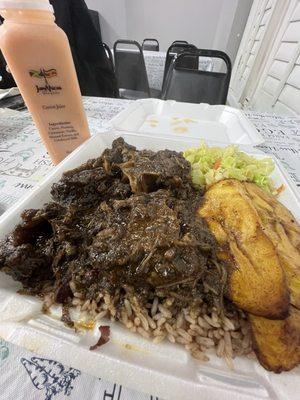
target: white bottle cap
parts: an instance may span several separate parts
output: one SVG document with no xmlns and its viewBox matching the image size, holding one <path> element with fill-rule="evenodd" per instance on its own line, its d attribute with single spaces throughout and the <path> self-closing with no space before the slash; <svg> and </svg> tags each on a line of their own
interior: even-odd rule
<svg viewBox="0 0 300 400">
<path fill-rule="evenodd" d="M 53 13 L 53 8 L 51 4 L 50 5 L 49 0 L 0 0 L 0 10 L 9 9 L 14 9 L 21 10 L 25 9 L 30 10 L 40 10 L 49 11 Z"/>
</svg>

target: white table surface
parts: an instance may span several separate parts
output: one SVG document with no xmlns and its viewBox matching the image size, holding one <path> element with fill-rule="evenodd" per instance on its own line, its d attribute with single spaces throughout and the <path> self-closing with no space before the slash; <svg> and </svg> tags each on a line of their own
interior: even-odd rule
<svg viewBox="0 0 300 400">
<path fill-rule="evenodd" d="M 78 400 L 159 400 L 155 396 L 142 394 L 125 388 L 113 383 L 113 375 L 110 382 L 95 378 L 36 354 L 30 352 L 6 342 L 0 340 L 0 400 L 59 400 L 63 399 Z M 52 164 L 42 144 L 39 136 L 27 112 L 9 112 L 0 110 L 0 214 L 13 205 L 16 201 L 27 193 L 53 168 Z M 290 118 L 258 113 L 248 112 L 247 115 L 264 137 L 266 141 L 263 145 L 258 146 L 260 150 L 276 156 L 283 163 L 291 177 L 300 188 L 300 118 Z M 97 98 L 85 98 L 84 103 L 92 133 L 99 132 L 106 130 L 105 124 L 114 116 L 128 105 L 130 101 L 124 100 Z M 101 365 L 99 365 L 99 376 L 101 376 Z"/>
</svg>

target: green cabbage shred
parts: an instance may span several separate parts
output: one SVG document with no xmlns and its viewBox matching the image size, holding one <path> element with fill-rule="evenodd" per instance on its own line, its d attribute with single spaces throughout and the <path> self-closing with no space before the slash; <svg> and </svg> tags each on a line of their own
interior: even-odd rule
<svg viewBox="0 0 300 400">
<path fill-rule="evenodd" d="M 188 149 L 183 153 L 185 158 L 190 162 L 192 169 L 192 180 L 195 187 L 200 188 L 226 178 L 234 178 L 241 181 L 253 182 L 262 188 L 269 192 L 273 192 L 274 188 L 270 175 L 274 169 L 274 161 L 270 158 L 257 159 L 239 150 L 237 146 L 231 145 L 225 148 L 217 147 L 208 147 L 205 142 L 201 142 L 200 147 Z"/>
</svg>

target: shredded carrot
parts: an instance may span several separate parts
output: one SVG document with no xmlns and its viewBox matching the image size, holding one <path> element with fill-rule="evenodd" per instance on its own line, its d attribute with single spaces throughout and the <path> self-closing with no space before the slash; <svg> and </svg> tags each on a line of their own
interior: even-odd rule
<svg viewBox="0 0 300 400">
<path fill-rule="evenodd" d="M 221 158 L 218 158 L 215 162 L 213 168 L 214 169 L 216 170 L 220 168 L 221 164 Z"/>
<path fill-rule="evenodd" d="M 278 195 L 283 192 L 285 188 L 284 184 L 281 185 L 276 189 L 275 190 L 276 195 Z"/>
</svg>

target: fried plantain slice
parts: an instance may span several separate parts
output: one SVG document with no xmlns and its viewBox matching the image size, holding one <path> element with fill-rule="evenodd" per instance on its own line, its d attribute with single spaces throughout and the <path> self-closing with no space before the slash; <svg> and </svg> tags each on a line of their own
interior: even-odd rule
<svg viewBox="0 0 300 400">
<path fill-rule="evenodd" d="M 246 189 L 250 198 L 264 225 L 264 232 L 272 242 L 278 254 L 282 266 L 286 275 L 287 283 L 291 296 L 291 304 L 300 309 L 300 226 L 290 212 L 273 196 L 267 193 L 252 183 L 243 183 Z"/>
<path fill-rule="evenodd" d="M 289 301 L 289 295 L 280 259 L 271 239 L 265 234 L 265 226 L 246 189 L 243 182 L 232 179 L 220 181 L 210 187 L 204 195 L 204 201 L 198 212 L 206 220 L 211 230 L 215 235 L 221 247 L 220 258 L 232 261 L 233 267 L 229 275 L 229 282 L 228 295 L 237 306 L 252 314 L 273 319 L 283 319 L 288 315 Z"/>
<path fill-rule="evenodd" d="M 300 363 L 300 311 L 294 307 L 290 305 L 289 316 L 284 320 L 272 320 L 252 315 L 249 314 L 249 320 L 251 325 L 253 345 L 253 349 L 261 365 L 268 370 L 278 373 L 285 371 L 289 371 Z"/>
</svg>

